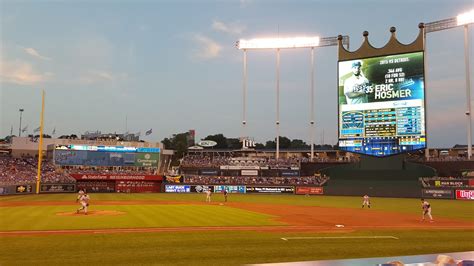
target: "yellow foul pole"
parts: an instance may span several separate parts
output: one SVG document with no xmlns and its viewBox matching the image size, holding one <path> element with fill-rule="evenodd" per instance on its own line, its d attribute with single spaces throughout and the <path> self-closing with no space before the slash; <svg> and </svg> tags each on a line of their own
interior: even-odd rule
<svg viewBox="0 0 474 266">
<path fill-rule="evenodd" d="M 43 153 L 42 151 L 43 149 L 43 129 L 45 102 L 45 92 L 46 91 L 42 90 L 42 107 L 40 119 L 40 134 L 38 150 L 38 164 L 37 175 L 36 190 L 36 194 L 39 194 L 41 179 L 41 169 Z"/>
</svg>

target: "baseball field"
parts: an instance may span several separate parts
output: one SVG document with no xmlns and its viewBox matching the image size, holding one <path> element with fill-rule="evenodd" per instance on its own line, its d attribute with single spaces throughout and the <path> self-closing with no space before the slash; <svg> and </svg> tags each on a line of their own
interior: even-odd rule
<svg viewBox="0 0 474 266">
<path fill-rule="evenodd" d="M 100 264 L 104 265 L 121 264 L 222 265 L 228 265 L 332 259 L 378 257 L 469 251 L 474 250 L 474 202 L 449 200 L 429 200 L 435 222 L 421 221 L 420 199 L 371 198 L 372 209 L 361 209 L 362 198 L 356 197 L 231 194 L 227 203 L 221 194 L 213 194 L 211 203 L 205 203 L 205 195 L 199 194 L 91 194 L 91 202 L 88 215 L 77 214 L 76 194 L 58 194 L 11 196 L 0 197 L 0 265 L 29 265 Z"/>
</svg>

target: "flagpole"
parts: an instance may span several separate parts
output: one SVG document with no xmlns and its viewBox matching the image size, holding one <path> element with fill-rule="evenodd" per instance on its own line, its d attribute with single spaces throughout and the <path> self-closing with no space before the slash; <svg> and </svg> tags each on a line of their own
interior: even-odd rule
<svg viewBox="0 0 474 266">
<path fill-rule="evenodd" d="M 42 150 L 43 146 L 43 125 L 44 119 L 45 99 L 45 92 L 46 91 L 42 90 L 42 107 L 40 119 L 40 137 L 38 149 L 38 154 L 39 152 L 38 159 L 37 179 L 36 186 L 36 194 L 39 194 L 39 190 L 41 181 L 41 167 L 43 154 Z"/>
</svg>

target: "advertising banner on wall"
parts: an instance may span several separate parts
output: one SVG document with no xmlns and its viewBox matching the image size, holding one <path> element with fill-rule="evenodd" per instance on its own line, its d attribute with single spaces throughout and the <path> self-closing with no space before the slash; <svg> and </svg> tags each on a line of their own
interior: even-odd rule
<svg viewBox="0 0 474 266">
<path fill-rule="evenodd" d="M 135 156 L 135 166 L 144 167 L 158 167 L 159 155 L 159 153 L 136 153 Z"/>
<path fill-rule="evenodd" d="M 191 185 L 191 192 L 202 193 L 204 193 L 209 190 L 212 192 L 214 192 L 214 186 L 206 185 Z"/>
<path fill-rule="evenodd" d="M 214 176 L 218 175 L 218 170 L 212 169 L 202 169 L 201 171 L 200 169 L 200 174 L 203 175 L 207 175 Z"/>
<path fill-rule="evenodd" d="M 93 192 L 97 193 L 98 192 L 102 193 L 115 192 L 115 189 L 116 181 L 92 181 L 89 180 L 85 181 L 77 181 L 76 184 L 77 189 L 84 189 L 88 192 Z"/>
<path fill-rule="evenodd" d="M 300 186 L 296 187 L 296 194 L 301 195 L 320 195 L 324 194 L 323 191 L 323 187 L 298 187 Z"/>
<path fill-rule="evenodd" d="M 162 180 L 162 176 L 156 175 L 135 175 L 131 174 L 127 175 L 125 174 L 121 175 L 101 174 L 70 174 L 74 179 L 79 180 L 139 180 L 156 181 L 160 181 Z"/>
<path fill-rule="evenodd" d="M 453 190 L 447 189 L 422 189 L 422 197 L 427 198 L 435 198 L 452 199 L 454 198 L 454 194 Z"/>
<path fill-rule="evenodd" d="M 40 192 L 43 193 L 74 193 L 76 190 L 76 185 L 74 184 L 44 184 L 40 186 Z"/>
<path fill-rule="evenodd" d="M 240 185 L 242 186 L 230 185 L 217 185 L 215 186 L 214 187 L 214 192 L 216 193 L 220 193 L 224 191 L 225 190 L 229 193 L 246 193 L 246 186 Z"/>
<path fill-rule="evenodd" d="M 34 189 L 34 185 L 22 184 L 20 185 L 7 185 L 0 187 L 0 195 L 5 195 L 24 194 L 31 194 L 35 192 Z"/>
<path fill-rule="evenodd" d="M 456 199 L 465 200 L 474 200 L 474 190 L 456 190 Z"/>
<path fill-rule="evenodd" d="M 258 170 L 241 170 L 241 175 L 244 176 L 257 176 L 258 174 Z"/>
<path fill-rule="evenodd" d="M 426 137 L 424 79 L 424 56 L 423 52 L 406 53 L 344 61 L 339 62 L 338 67 L 339 83 L 338 87 L 339 111 L 339 149 L 352 152 L 380 157 L 398 154 L 426 148 Z"/>
<path fill-rule="evenodd" d="M 17 185 L 15 191 L 15 193 L 20 194 L 24 194 L 33 193 L 33 188 L 32 190 L 33 186 L 31 185 Z"/>
<path fill-rule="evenodd" d="M 465 179 L 461 180 L 431 180 L 429 181 L 429 185 L 433 187 L 469 187 L 469 181 L 468 179 Z"/>
<path fill-rule="evenodd" d="M 296 177 L 300 175 L 299 171 L 297 170 L 281 170 L 281 176 L 286 177 Z"/>
<path fill-rule="evenodd" d="M 187 193 L 191 192 L 190 189 L 190 185 L 165 185 L 165 192 L 172 193 Z"/>
<path fill-rule="evenodd" d="M 294 186 L 246 186 L 246 193 L 270 193 L 289 194 L 293 194 L 295 190 Z"/>
</svg>

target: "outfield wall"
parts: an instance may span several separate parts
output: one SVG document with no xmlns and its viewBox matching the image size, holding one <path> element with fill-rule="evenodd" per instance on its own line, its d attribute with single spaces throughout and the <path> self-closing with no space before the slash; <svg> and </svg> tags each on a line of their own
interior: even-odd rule
<svg viewBox="0 0 474 266">
<path fill-rule="evenodd" d="M 209 190 L 214 193 L 223 193 L 226 189 L 228 193 L 241 194 L 288 194 L 311 195 L 324 195 L 324 187 L 306 186 L 303 185 L 299 186 L 273 185 L 265 185 L 261 184 L 257 185 L 254 184 L 250 185 L 233 185 L 211 184 L 163 184 L 163 192 L 168 193 L 204 193 Z"/>
</svg>

